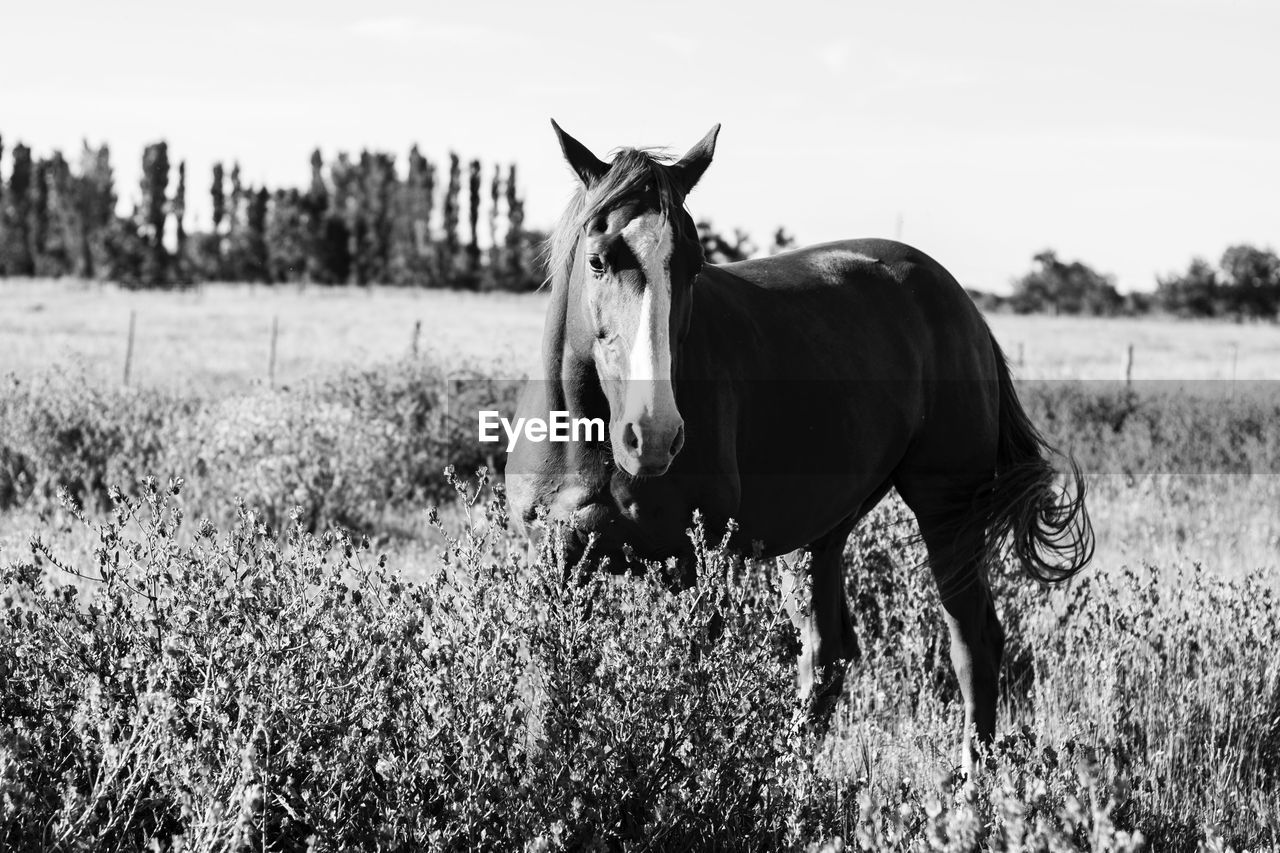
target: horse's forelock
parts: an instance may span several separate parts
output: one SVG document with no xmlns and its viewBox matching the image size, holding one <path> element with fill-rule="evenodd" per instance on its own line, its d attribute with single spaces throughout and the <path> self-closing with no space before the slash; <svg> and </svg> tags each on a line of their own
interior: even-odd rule
<svg viewBox="0 0 1280 853">
<path fill-rule="evenodd" d="M 555 286 L 560 280 L 567 284 L 578 242 L 585 224 L 593 218 L 607 213 L 629 200 L 640 196 L 649 184 L 656 191 L 659 214 L 671 221 L 671 212 L 682 206 L 683 200 L 679 186 L 669 168 L 671 157 L 662 149 L 621 149 L 615 154 L 608 171 L 603 178 L 590 188 L 579 186 L 547 241 L 548 280 Z"/>
</svg>

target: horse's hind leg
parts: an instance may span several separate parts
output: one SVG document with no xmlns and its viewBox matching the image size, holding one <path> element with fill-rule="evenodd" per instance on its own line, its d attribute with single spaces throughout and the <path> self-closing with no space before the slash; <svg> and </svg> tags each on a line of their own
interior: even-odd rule
<svg viewBox="0 0 1280 853">
<path fill-rule="evenodd" d="M 967 775 L 972 773 L 974 758 L 973 739 L 985 743 L 993 738 L 995 729 L 999 673 L 1004 647 L 1004 633 L 997 616 L 983 566 L 985 531 L 969 517 L 970 500 L 982 481 L 975 479 L 937 481 L 932 478 L 916 478 L 900 475 L 897 484 L 900 493 L 916 516 L 929 554 L 931 567 L 950 634 L 950 655 L 965 704 L 965 728 L 960 761 Z"/>
</svg>

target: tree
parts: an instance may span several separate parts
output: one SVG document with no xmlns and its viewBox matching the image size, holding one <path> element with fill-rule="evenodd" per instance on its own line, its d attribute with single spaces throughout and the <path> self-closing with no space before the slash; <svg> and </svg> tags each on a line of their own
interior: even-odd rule
<svg viewBox="0 0 1280 853">
<path fill-rule="evenodd" d="M 310 185 L 302 202 L 307 238 L 305 270 L 307 279 L 316 281 L 331 282 L 329 266 L 327 262 L 327 243 L 326 228 L 330 203 L 328 188 L 324 179 L 322 154 L 318 148 L 313 151 L 310 159 L 311 173 Z"/>
<path fill-rule="evenodd" d="M 435 167 L 419 150 L 415 144 L 409 152 L 407 177 L 398 191 L 393 234 L 390 279 L 397 284 L 421 286 L 430 284 L 434 278 L 430 219 L 432 215 Z"/>
<path fill-rule="evenodd" d="M 210 188 L 212 208 L 212 224 L 214 234 L 219 234 L 226 214 L 226 201 L 224 181 L 224 167 L 220 161 L 214 163 L 212 169 L 212 183 Z"/>
<path fill-rule="evenodd" d="M 6 213 L 3 173 L 0 170 L 0 276 L 7 276 L 6 257 L 6 243 L 9 233 L 9 225 Z M 4 148 L 2 135 L 0 138 L 0 164 L 2 164 Z"/>
<path fill-rule="evenodd" d="M 142 233 L 146 238 L 151 250 L 143 275 L 144 283 L 152 285 L 168 284 L 169 258 L 164 242 L 168 207 L 167 194 L 170 167 L 166 142 L 162 141 L 147 146 L 144 151 L 141 184 L 143 207 Z"/>
<path fill-rule="evenodd" d="M 1111 277 L 1098 273 L 1079 261 L 1067 263 L 1059 260 L 1053 250 L 1045 250 L 1033 257 L 1038 267 L 1016 281 L 1010 302 L 1015 311 L 1022 313 L 1045 311 L 1057 313 L 1109 316 L 1118 313 L 1124 301 L 1116 290 Z"/>
<path fill-rule="evenodd" d="M 398 184 L 392 155 L 379 152 L 362 152 L 360 161 L 359 204 L 357 223 L 357 253 L 355 258 L 358 282 L 362 284 L 385 281 L 387 277 L 392 221 L 392 203 Z"/>
<path fill-rule="evenodd" d="M 324 266 L 328 271 L 331 283 L 345 283 L 353 280 L 353 259 L 354 226 L 357 213 L 356 186 L 359 178 L 346 152 L 339 152 L 336 160 L 331 163 L 330 174 L 333 189 L 332 202 L 326 217 L 324 244 Z"/>
<path fill-rule="evenodd" d="M 489 258 L 489 282 L 491 286 L 498 286 L 501 276 L 501 250 L 498 239 L 498 223 L 500 202 L 502 195 L 502 170 L 500 164 L 495 164 L 490 187 L 489 232 L 490 241 Z"/>
<path fill-rule="evenodd" d="M 1179 316 L 1190 317 L 1210 317 L 1219 315 L 1227 309 L 1224 299 L 1224 293 L 1217 272 L 1209 262 L 1199 257 L 1192 259 L 1187 272 L 1157 278 L 1156 301 L 1162 309 Z"/>
<path fill-rule="evenodd" d="M 36 276 L 50 274 L 45 257 L 50 215 L 49 208 L 49 161 L 42 158 L 35 161 L 30 188 L 30 224 L 29 229 L 30 251 Z"/>
<path fill-rule="evenodd" d="M 172 204 L 172 212 L 175 220 L 177 276 L 180 280 L 184 279 L 185 273 L 184 267 L 186 260 L 186 246 L 187 238 L 184 221 L 185 216 L 186 170 L 184 161 L 179 162 L 178 173 L 178 181 Z"/>
<path fill-rule="evenodd" d="M 272 196 L 266 224 L 265 244 L 268 249 L 269 277 L 272 282 L 291 282 L 303 280 L 307 272 L 308 252 L 310 237 L 306 220 L 304 195 L 295 188 L 287 190 L 276 190 Z"/>
<path fill-rule="evenodd" d="M 5 248 L 6 268 L 10 275 L 29 276 L 34 274 L 34 260 L 31 249 L 30 230 L 32 164 L 30 148 L 19 142 L 13 149 L 6 210 L 7 229 L 7 240 Z"/>
<path fill-rule="evenodd" d="M 270 194 L 264 186 L 255 191 L 250 188 L 248 192 L 248 205 L 246 219 L 248 237 L 247 244 L 248 249 L 247 258 L 248 264 L 245 270 L 246 279 L 250 281 L 270 281 L 269 270 L 269 255 L 266 234 L 267 217 Z"/>
<path fill-rule="evenodd" d="M 478 230 L 480 199 L 481 175 L 481 164 L 479 160 L 473 159 L 469 165 L 468 185 L 469 195 L 469 229 L 470 239 L 467 249 L 467 273 L 468 285 L 472 287 L 478 287 L 479 282 L 481 253 L 478 239 Z"/>
<path fill-rule="evenodd" d="M 58 277 L 74 273 L 79 254 L 77 250 L 80 241 L 73 186 L 74 181 L 70 166 L 61 153 L 56 150 L 50 159 L 41 161 L 39 172 L 42 183 L 41 191 L 38 195 L 42 233 L 40 251 L 37 257 L 37 275 L 49 277 Z"/>
<path fill-rule="evenodd" d="M 1280 259 L 1272 250 L 1241 244 L 1228 247 L 1224 252 L 1219 265 L 1224 279 L 1227 298 L 1234 312 L 1243 317 L 1262 318 L 1275 318 L 1280 310 Z"/>
<path fill-rule="evenodd" d="M 541 281 L 531 282 L 526 271 L 531 268 L 525 255 L 525 238 L 523 226 L 524 216 L 524 204 L 518 193 L 517 186 L 517 166 L 511 163 L 506 182 L 506 199 L 508 219 L 508 226 L 505 241 L 507 256 L 506 272 L 508 277 L 507 286 L 512 289 L 529 289 L 538 285 Z"/>
<path fill-rule="evenodd" d="M 106 263 L 105 241 L 115 219 L 116 197 L 109 148 L 105 144 L 95 149 L 85 141 L 82 148 L 80 174 L 75 184 L 74 203 L 79 224 L 81 260 L 78 265 L 78 274 L 91 279 L 105 271 Z"/>
<path fill-rule="evenodd" d="M 797 243 L 795 236 L 787 232 L 785 228 L 780 226 L 774 233 L 773 237 L 773 241 L 768 251 L 769 255 L 775 255 L 794 248 Z"/>
<path fill-rule="evenodd" d="M 461 188 L 460 161 L 457 153 L 449 152 L 450 164 L 449 181 L 444 202 L 443 215 L 444 243 L 441 255 L 441 278 L 443 283 L 452 285 L 456 276 L 456 261 L 460 244 L 458 232 L 460 212 L 459 199 Z"/>
<path fill-rule="evenodd" d="M 747 233 L 741 229 L 735 229 L 732 241 L 722 236 L 708 220 L 698 221 L 696 226 L 706 262 L 713 264 L 722 264 L 744 260 L 755 254 L 756 248 Z"/>
</svg>

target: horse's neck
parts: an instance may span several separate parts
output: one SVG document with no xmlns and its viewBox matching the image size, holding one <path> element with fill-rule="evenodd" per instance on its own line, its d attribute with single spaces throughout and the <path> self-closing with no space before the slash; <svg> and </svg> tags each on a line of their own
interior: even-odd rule
<svg viewBox="0 0 1280 853">
<path fill-rule="evenodd" d="M 761 327 L 750 285 L 726 280 L 717 274 L 696 282 L 689 330 L 682 348 L 678 378 L 700 378 L 757 376 L 766 366 L 767 353 L 761 350 L 760 343 L 767 339 Z"/>
</svg>

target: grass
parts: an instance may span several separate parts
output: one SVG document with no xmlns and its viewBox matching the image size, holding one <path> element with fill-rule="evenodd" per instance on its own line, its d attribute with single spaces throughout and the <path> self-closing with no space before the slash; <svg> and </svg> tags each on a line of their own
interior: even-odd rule
<svg viewBox="0 0 1280 853">
<path fill-rule="evenodd" d="M 496 375 L 535 374 L 546 296 L 405 290 L 393 288 L 348 289 L 210 285 L 191 293 L 122 291 L 112 286 L 71 282 L 0 280 L 0 366 L 24 376 L 59 365 L 84 368 L 104 383 L 118 383 L 123 373 L 130 313 L 136 310 L 138 325 L 132 369 L 133 384 L 171 388 L 242 387 L 267 380 L 272 318 L 279 317 L 277 380 L 282 385 L 323 375 L 337 367 L 369 364 L 402 357 L 411 347 L 415 322 L 422 321 L 420 348 L 443 363 L 481 361 Z M 1135 379 L 1280 379 L 1280 339 L 1272 325 L 1207 322 L 995 315 L 988 319 L 1010 358 L 1022 357 L 1019 375 L 1025 378 L 1120 379 L 1126 346 L 1135 346 Z"/>
<path fill-rule="evenodd" d="M 998 740 L 974 783 L 954 777 L 961 714 L 941 619 L 906 508 L 891 497 L 857 531 L 844 555 L 860 650 L 829 734 L 810 731 L 791 698 L 796 637 L 780 606 L 777 564 L 745 561 L 701 539 L 698 588 L 673 596 L 657 571 L 642 579 L 578 575 L 550 545 L 534 556 L 507 529 L 501 490 L 440 479 L 439 469 L 496 463 L 450 424 L 445 378 L 501 341 L 494 371 L 513 369 L 516 349 L 535 348 L 541 298 L 379 292 L 307 294 L 209 289 L 204 296 L 83 291 L 57 285 L 37 312 L 0 311 L 18 380 L 0 398 L 0 849 L 187 849 L 894 849 L 1127 850 L 1266 849 L 1280 844 L 1280 610 L 1278 401 L 1262 390 L 1221 395 L 1087 382 L 1024 385 L 1032 417 L 1091 470 L 1099 555 L 1087 575 L 1064 589 L 1041 589 L 1002 564 L 992 574 L 1009 640 Z M 1038 366 L 1028 344 L 1027 372 L 1088 376 L 1107 367 L 1110 342 L 1143 332 L 1181 353 L 1162 359 L 1168 377 L 1211 375 L 1220 346 L 1240 344 L 1239 375 L 1271 376 L 1280 366 L 1257 327 L 995 318 L 1007 349 L 1016 331 L 1077 362 Z M 74 331 L 113 329 L 131 304 L 174 339 L 127 390 L 105 368 L 123 339 Z M 258 339 L 264 306 L 300 333 L 281 349 L 284 388 L 266 388 L 252 363 L 232 357 Z M 431 307 L 460 360 L 405 359 L 412 306 Z M 5 309 L 37 297 L 34 283 L 0 291 Z M 480 382 L 473 391 L 510 406 L 506 384 Z M 353 326 L 364 348 L 329 346 Z"/>
</svg>

